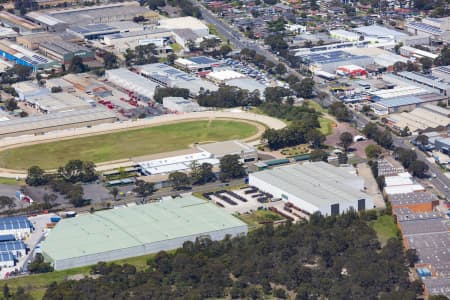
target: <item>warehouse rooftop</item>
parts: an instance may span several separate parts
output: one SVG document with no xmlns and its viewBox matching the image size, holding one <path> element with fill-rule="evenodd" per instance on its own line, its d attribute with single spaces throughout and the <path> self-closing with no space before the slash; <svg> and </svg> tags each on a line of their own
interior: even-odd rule
<svg viewBox="0 0 450 300">
<path fill-rule="evenodd" d="M 193 196 L 183 196 L 185 197 L 155 203 L 101 211 L 91 214 L 80 215 L 74 218 L 61 220 L 59 224 L 51 232 L 43 243 L 42 248 L 44 255 L 48 255 L 55 260 L 67 259 L 116 250 L 139 246 L 146 244 L 191 236 L 230 228 L 246 226 L 246 224 L 218 207 Z"/>
<path fill-rule="evenodd" d="M 110 119 L 114 119 L 116 118 L 115 114 L 102 108 L 94 108 L 90 109 L 63 112 L 60 112 L 52 114 L 10 120 L 1 122 L 0 125 L 0 136 L 6 135 L 19 134 L 19 133 L 34 130 L 41 130 L 45 131 L 46 128 L 52 128 L 60 126 L 64 126 L 99 120 Z"/>
<path fill-rule="evenodd" d="M 314 162 L 316 163 L 293 164 L 251 174 L 254 177 L 270 183 L 289 193 L 306 199 L 316 206 L 329 206 L 339 201 L 348 202 L 355 199 L 368 199 L 368 195 L 359 190 L 356 186 L 363 186 L 363 179 L 350 172 L 349 168 L 333 166 L 324 162 Z"/>
<path fill-rule="evenodd" d="M 431 202 L 436 201 L 438 200 L 436 196 L 434 194 L 423 192 L 414 192 L 416 193 L 397 194 L 389 196 L 389 198 L 390 202 L 394 205 L 403 205 L 412 204 L 427 203 Z"/>
<path fill-rule="evenodd" d="M 399 224 L 402 230 L 404 236 L 431 233 L 448 232 L 448 226 L 440 219 L 432 219 L 412 220 L 401 222 Z"/>
<path fill-rule="evenodd" d="M 410 236 L 404 237 L 408 244 L 408 248 L 413 249 L 439 248 L 450 248 L 450 232 L 440 232 L 442 233 L 426 234 L 417 236 L 417 235 Z"/>
</svg>

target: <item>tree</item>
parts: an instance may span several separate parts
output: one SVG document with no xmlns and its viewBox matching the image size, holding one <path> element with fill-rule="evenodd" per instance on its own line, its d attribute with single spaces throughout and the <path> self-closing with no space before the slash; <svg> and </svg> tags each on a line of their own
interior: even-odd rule
<svg viewBox="0 0 450 300">
<path fill-rule="evenodd" d="M 87 71 L 88 69 L 88 67 L 87 66 L 83 64 L 82 58 L 79 56 L 74 56 L 68 70 L 69 73 L 83 73 Z"/>
<path fill-rule="evenodd" d="M 424 135 L 421 134 L 420 136 L 419 134 L 415 140 L 416 142 L 421 144 L 422 145 L 428 145 L 429 141 L 428 136 Z"/>
<path fill-rule="evenodd" d="M 316 149 L 321 147 L 323 143 L 326 139 L 325 135 L 317 129 L 316 128 L 312 128 L 307 131 L 305 136 L 306 140 L 308 140 L 312 148 Z"/>
<path fill-rule="evenodd" d="M 0 208 L 3 209 L 6 207 L 9 209 L 11 209 L 15 207 L 16 205 L 14 199 L 10 197 L 6 196 L 0 195 Z"/>
<path fill-rule="evenodd" d="M 42 254 L 40 253 L 36 253 L 34 260 L 29 264 L 27 268 L 29 272 L 34 273 L 44 273 L 51 272 L 53 271 L 53 267 L 49 264 L 51 263 L 46 263 Z"/>
<path fill-rule="evenodd" d="M 239 178 L 245 177 L 246 173 L 243 163 L 240 162 L 240 158 L 239 155 L 226 155 L 220 159 L 220 178 L 223 182 L 230 179 Z"/>
<path fill-rule="evenodd" d="M 88 161 L 74 160 L 70 160 L 66 165 L 58 168 L 58 175 L 66 181 L 69 182 L 75 183 L 80 181 L 85 182 L 91 182 L 99 178 L 95 170 L 95 163 Z"/>
<path fill-rule="evenodd" d="M 7 99 L 5 102 L 5 107 L 7 111 L 13 111 L 19 108 L 16 100 L 12 98 L 11 99 Z"/>
<path fill-rule="evenodd" d="M 51 88 L 51 93 L 59 93 L 63 91 L 62 87 L 60 86 L 54 86 L 52 87 Z"/>
<path fill-rule="evenodd" d="M 3 296 L 6 300 L 9 299 L 10 295 L 10 290 L 7 284 L 4 284 L 3 289 Z"/>
<path fill-rule="evenodd" d="M 195 162 L 193 162 L 191 166 L 191 182 L 194 184 L 204 184 L 210 182 L 216 181 L 216 177 L 213 171 L 213 167 L 211 164 L 207 163 L 203 163 L 199 165 Z"/>
<path fill-rule="evenodd" d="M 408 126 L 405 126 L 400 132 L 400 136 L 405 137 L 411 135 L 411 132 Z"/>
<path fill-rule="evenodd" d="M 347 151 L 350 145 L 353 144 L 353 135 L 349 132 L 344 132 L 340 135 L 339 140 L 340 138 L 340 145 Z"/>
<path fill-rule="evenodd" d="M 300 97 L 307 98 L 311 98 L 313 94 L 314 81 L 312 78 L 306 77 L 308 78 L 304 78 L 300 83 L 297 83 L 292 86 L 292 88 Z"/>
<path fill-rule="evenodd" d="M 133 190 L 137 195 L 143 198 L 144 198 L 151 195 L 154 191 L 154 184 L 152 183 L 146 182 L 142 180 L 136 180 L 135 183 L 135 187 Z"/>
<path fill-rule="evenodd" d="M 423 57 L 419 59 L 420 63 L 421 63 L 423 72 L 428 73 L 432 67 L 433 65 L 433 60 L 431 58 L 427 57 Z"/>
<path fill-rule="evenodd" d="M 365 149 L 366 156 L 370 159 L 377 159 L 381 154 L 383 150 L 379 145 L 373 144 L 369 144 Z"/>
<path fill-rule="evenodd" d="M 348 160 L 348 157 L 346 152 L 342 152 L 338 154 L 338 160 L 339 164 L 347 164 Z"/>
<path fill-rule="evenodd" d="M 232 49 L 229 45 L 225 44 L 221 46 L 219 51 L 222 56 L 225 57 L 232 51 Z"/>
<path fill-rule="evenodd" d="M 409 267 L 414 267 L 415 263 L 417 263 L 419 261 L 419 257 L 418 257 L 416 249 L 407 249 L 405 253 L 406 257 Z"/>
<path fill-rule="evenodd" d="M 441 50 L 441 51 L 438 57 L 434 60 L 434 64 L 437 66 L 445 66 L 450 65 L 450 48 L 449 50 L 448 46 L 444 46 Z"/>
<path fill-rule="evenodd" d="M 412 150 L 401 148 L 399 147 L 398 149 L 397 147 L 393 153 L 394 158 L 400 161 L 405 168 L 409 168 L 413 161 L 417 160 L 417 154 Z"/>
<path fill-rule="evenodd" d="M 118 60 L 116 55 L 110 52 L 105 52 L 104 56 L 103 57 L 104 65 L 105 69 L 114 69 L 119 67 L 119 65 Z"/>
<path fill-rule="evenodd" d="M 330 105 L 329 110 L 330 114 L 331 114 L 336 117 L 337 120 L 343 122 L 350 122 L 353 118 L 353 116 L 350 110 L 341 102 L 335 101 L 337 102 L 334 102 Z"/>
<path fill-rule="evenodd" d="M 413 175 L 417 177 L 422 178 L 426 177 L 426 172 L 427 172 L 429 168 L 427 164 L 424 162 L 420 160 L 416 160 L 412 162 L 411 163 L 408 168 L 408 171 L 412 173 Z"/>
<path fill-rule="evenodd" d="M 115 201 L 119 193 L 119 189 L 116 187 L 114 187 L 110 189 L 109 193 L 113 196 L 113 197 Z"/>
<path fill-rule="evenodd" d="M 73 185 L 72 189 L 68 192 L 67 196 L 69 200 L 70 203 L 76 207 L 80 207 L 88 204 L 90 204 L 85 201 L 83 197 L 84 195 L 84 191 L 82 186 L 78 185 Z"/>
<path fill-rule="evenodd" d="M 283 63 L 279 63 L 276 67 L 275 72 L 278 74 L 282 75 L 286 73 L 287 71 L 286 67 Z"/>
<path fill-rule="evenodd" d="M 184 189 L 190 186 L 190 181 L 189 177 L 186 173 L 180 172 L 174 172 L 169 175 L 169 181 L 171 182 L 171 186 L 176 190 L 180 189 Z"/>
<path fill-rule="evenodd" d="M 44 170 L 38 166 L 31 166 L 27 171 L 27 176 L 25 180 L 26 183 L 31 186 L 38 186 L 43 185 L 47 183 L 47 180 L 44 174 Z"/>
<path fill-rule="evenodd" d="M 328 160 L 328 153 L 325 151 L 321 149 L 314 149 L 310 154 L 310 161 L 314 162 L 318 161 L 322 161 L 327 162 Z"/>
<path fill-rule="evenodd" d="M 394 63 L 393 68 L 394 72 L 399 72 L 406 71 L 407 69 L 407 64 L 403 62 L 399 61 Z"/>
</svg>

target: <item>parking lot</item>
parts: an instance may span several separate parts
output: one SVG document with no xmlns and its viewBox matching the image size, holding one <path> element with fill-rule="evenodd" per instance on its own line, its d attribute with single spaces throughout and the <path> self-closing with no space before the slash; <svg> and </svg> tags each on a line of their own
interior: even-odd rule
<svg viewBox="0 0 450 300">
<path fill-rule="evenodd" d="M 309 215 L 304 212 L 290 203 L 285 202 L 280 199 L 276 199 L 270 194 L 263 192 L 252 186 L 248 186 L 243 188 L 231 191 L 223 190 L 215 192 L 206 193 L 202 194 L 208 199 L 232 214 L 245 214 L 250 213 L 259 209 L 265 209 L 273 211 L 288 219 L 289 219 L 295 222 L 301 219 L 308 219 Z"/>
</svg>

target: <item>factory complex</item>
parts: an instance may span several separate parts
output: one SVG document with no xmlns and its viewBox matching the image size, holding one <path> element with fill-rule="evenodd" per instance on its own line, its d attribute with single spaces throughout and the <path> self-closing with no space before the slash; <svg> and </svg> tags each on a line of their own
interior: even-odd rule
<svg viewBox="0 0 450 300">
<path fill-rule="evenodd" d="M 312 163 L 296 164 L 284 166 L 249 174 L 249 184 L 263 191 L 292 204 L 309 214 L 319 212 L 325 215 L 336 215 L 352 209 L 359 211 L 373 208 L 373 201 L 369 195 L 364 192 L 364 179 L 354 174 L 353 168 L 339 167 L 335 167 L 324 162 L 316 162 Z"/>
<path fill-rule="evenodd" d="M 185 196 L 164 201 L 157 203 L 147 204 L 104 211 L 93 214 L 85 214 L 69 219 L 65 219 L 60 222 L 42 244 L 42 252 L 45 258 L 52 263 L 56 270 L 60 270 L 94 264 L 100 261 L 108 261 L 143 255 L 160 251 L 174 249 L 182 246 L 184 242 L 190 241 L 194 242 L 197 238 L 208 237 L 214 240 L 220 240 L 228 236 L 239 236 L 247 233 L 247 225 L 214 205 L 193 196 Z"/>
</svg>

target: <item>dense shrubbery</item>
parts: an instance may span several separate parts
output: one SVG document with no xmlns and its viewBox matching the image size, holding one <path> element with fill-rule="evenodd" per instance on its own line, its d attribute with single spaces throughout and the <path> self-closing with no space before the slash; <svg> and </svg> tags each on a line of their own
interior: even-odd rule
<svg viewBox="0 0 450 300">
<path fill-rule="evenodd" d="M 70 280 L 51 284 L 43 299 L 174 299 L 243 298 L 260 299 L 267 295 L 282 296 L 289 292 L 297 299 L 415 299 L 417 294 L 422 292 L 421 284 L 417 282 L 409 283 L 407 262 L 400 240 L 390 239 L 385 247 L 381 248 L 374 231 L 367 225 L 366 220 L 373 219 L 377 214 L 364 213 L 362 217 L 355 213 L 349 213 L 341 216 L 324 218 L 318 215 L 313 215 L 309 223 L 289 224 L 275 228 L 268 226 L 250 233 L 245 237 L 226 239 L 220 242 L 213 242 L 208 239 L 199 240 L 195 243 L 186 242 L 183 247 L 172 254 L 161 252 L 148 261 L 149 266 L 145 271 L 139 271 L 133 266 L 100 263 L 92 268 L 92 273 L 100 275 L 97 279 L 87 278 L 77 281 Z"/>
<path fill-rule="evenodd" d="M 189 96 L 189 90 L 184 88 L 167 88 L 159 87 L 155 89 L 154 100 L 160 103 L 164 102 L 163 101 L 163 98 L 168 97 L 181 97 L 187 99 Z"/>
</svg>

